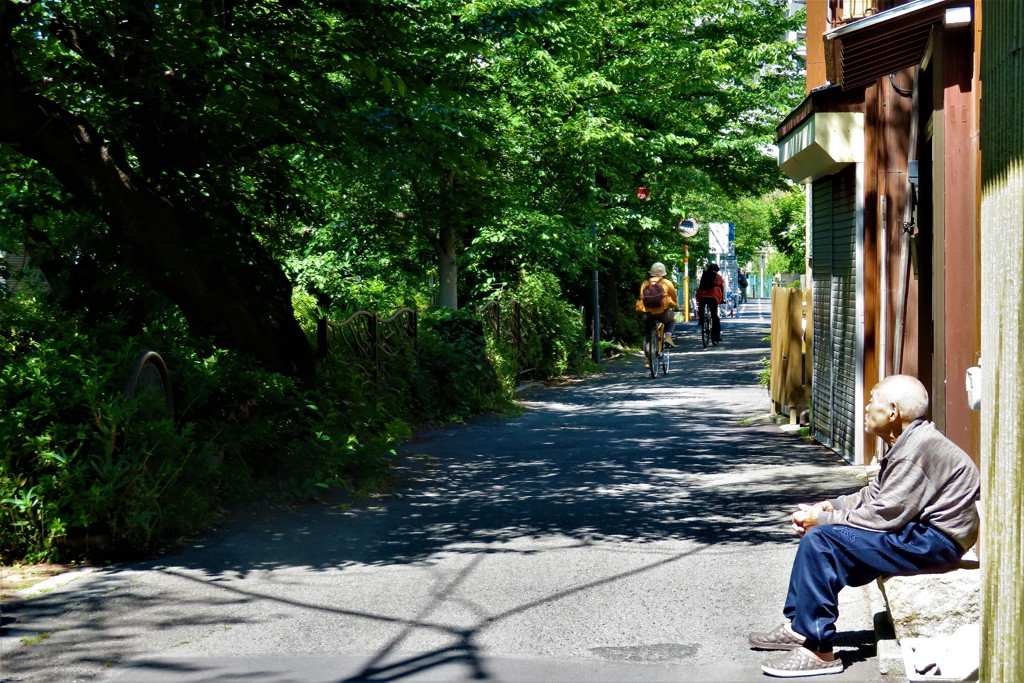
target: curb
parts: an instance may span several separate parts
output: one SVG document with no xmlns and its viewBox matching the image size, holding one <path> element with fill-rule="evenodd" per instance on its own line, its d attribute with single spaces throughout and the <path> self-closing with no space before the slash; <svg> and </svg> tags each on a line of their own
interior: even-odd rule
<svg viewBox="0 0 1024 683">
<path fill-rule="evenodd" d="M 519 384 L 515 387 L 514 392 L 517 396 L 526 393 L 546 387 L 542 382 L 536 381 L 527 381 Z"/>
<path fill-rule="evenodd" d="M 881 591 L 877 581 L 870 581 L 867 586 L 873 618 L 876 642 L 876 653 L 880 675 L 906 679 L 905 662 L 899 641 L 897 641 L 885 598 Z"/>
<path fill-rule="evenodd" d="M 16 599 L 29 599 L 53 591 L 66 585 L 86 575 L 93 573 L 96 569 L 89 567 L 72 570 L 52 576 L 40 582 L 16 592 Z"/>
</svg>

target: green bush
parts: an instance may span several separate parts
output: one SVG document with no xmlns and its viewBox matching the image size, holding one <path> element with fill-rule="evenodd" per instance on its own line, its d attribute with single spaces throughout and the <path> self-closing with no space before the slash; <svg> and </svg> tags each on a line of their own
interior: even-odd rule
<svg viewBox="0 0 1024 683">
<path fill-rule="evenodd" d="M 116 542 L 131 548 L 152 547 L 160 539 L 190 532 L 209 521 L 214 511 L 209 502 L 209 478 L 204 476 L 209 455 L 192 440 L 189 429 L 178 430 L 168 417 L 155 418 L 154 396 L 144 395 L 128 399 L 120 387 L 134 353 L 132 340 L 120 341 L 109 327 L 86 329 L 79 318 L 61 316 L 34 299 L 2 297 L 0 301 L 0 324 L 4 341 L 0 346 L 0 455 L 0 559 L 49 560 L 81 551 L 101 550 Z"/>
<path fill-rule="evenodd" d="M 492 409 L 500 403 L 500 386 L 497 374 L 487 353 L 487 345 L 481 321 L 471 309 L 440 309 L 422 316 L 419 333 L 417 373 L 412 388 L 412 394 L 419 417 L 427 420 L 462 419 L 476 412 Z"/>
<path fill-rule="evenodd" d="M 324 488 L 339 485 L 352 489 L 384 481 L 395 442 L 409 434 L 403 421 L 384 417 L 374 404 L 364 409 L 327 385 L 311 393 L 300 389 L 293 380 L 261 369 L 246 358 L 188 338 L 172 315 L 152 327 L 158 331 L 128 337 L 116 321 L 89 327 L 80 318 L 64 316 L 36 300 L 0 297 L 0 492 L 0 561 L 35 561 L 143 555 L 215 524 L 223 502 L 264 493 L 292 500 L 313 496 Z M 167 416 L 161 399 L 145 394 L 129 399 L 122 393 L 123 378 L 135 355 L 142 348 L 161 349 L 175 389 L 176 421 Z"/>
<path fill-rule="evenodd" d="M 502 296 L 505 300 L 515 298 L 520 302 L 522 309 L 523 370 L 530 371 L 534 376 L 544 379 L 582 370 L 587 354 L 587 347 L 580 311 L 565 300 L 558 279 L 553 275 L 544 271 L 536 273 L 523 272 L 518 287 Z"/>
<path fill-rule="evenodd" d="M 293 501 L 312 498 L 335 486 L 354 492 L 386 485 L 398 443 L 410 435 L 409 424 L 464 419 L 475 413 L 505 407 L 524 366 L 507 340 L 491 338 L 474 309 L 432 311 L 420 317 L 417 348 L 388 358 L 377 381 L 354 359 L 338 353 L 319 362 L 317 388 L 305 391 L 292 379 L 262 369 L 249 358 L 190 337 L 180 315 L 158 310 L 145 330 L 130 335 L 122 321 L 69 316 L 34 298 L 0 297 L 0 562 L 143 556 L 214 525 L 224 504 L 257 496 Z M 586 356 L 579 313 L 562 299 L 556 280 L 545 273 L 525 276 L 514 294 L 522 303 L 525 366 L 537 376 L 551 377 L 575 370 Z M 137 351 L 155 348 L 169 367 L 176 415 L 168 416 L 161 398 L 152 395 L 124 396 L 123 381 Z"/>
</svg>

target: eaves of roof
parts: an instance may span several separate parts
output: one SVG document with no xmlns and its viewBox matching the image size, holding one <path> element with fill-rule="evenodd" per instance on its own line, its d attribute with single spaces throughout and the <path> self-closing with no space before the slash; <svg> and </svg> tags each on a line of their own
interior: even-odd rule
<svg viewBox="0 0 1024 683">
<path fill-rule="evenodd" d="M 885 75 L 919 64 L 925 52 L 932 27 L 944 21 L 947 10 L 959 7 L 973 7 L 973 0 L 914 0 L 824 33 L 826 74 L 831 84 L 849 89 L 868 84 Z"/>
</svg>

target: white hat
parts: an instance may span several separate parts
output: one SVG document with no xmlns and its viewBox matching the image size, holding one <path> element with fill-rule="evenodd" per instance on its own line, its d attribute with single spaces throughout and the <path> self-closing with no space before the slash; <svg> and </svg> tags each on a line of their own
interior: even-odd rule
<svg viewBox="0 0 1024 683">
<path fill-rule="evenodd" d="M 666 272 L 666 268 L 664 264 L 660 262 L 655 262 L 652 266 L 650 270 L 650 276 L 665 276 Z"/>
</svg>

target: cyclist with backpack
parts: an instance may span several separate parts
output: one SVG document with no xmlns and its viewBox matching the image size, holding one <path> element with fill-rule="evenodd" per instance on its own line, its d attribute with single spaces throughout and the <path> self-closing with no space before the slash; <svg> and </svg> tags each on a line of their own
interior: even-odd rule
<svg viewBox="0 0 1024 683">
<path fill-rule="evenodd" d="M 666 267 L 661 262 L 655 262 L 651 268 L 649 277 L 642 282 L 640 292 L 640 300 L 637 305 L 637 310 L 644 314 L 644 326 L 645 338 L 654 327 L 656 321 L 661 321 L 665 327 L 665 345 L 669 347 L 674 346 L 671 337 L 675 321 L 674 312 L 677 308 L 677 292 L 672 282 L 666 278 Z"/>
<path fill-rule="evenodd" d="M 710 311 L 712 324 L 711 329 L 712 338 L 716 344 L 721 341 L 721 326 L 718 307 L 724 300 L 724 280 L 719 273 L 719 266 L 713 262 L 708 264 L 701 277 L 696 294 L 698 306 L 698 326 L 703 316 L 704 307 L 708 307 Z"/>
</svg>

